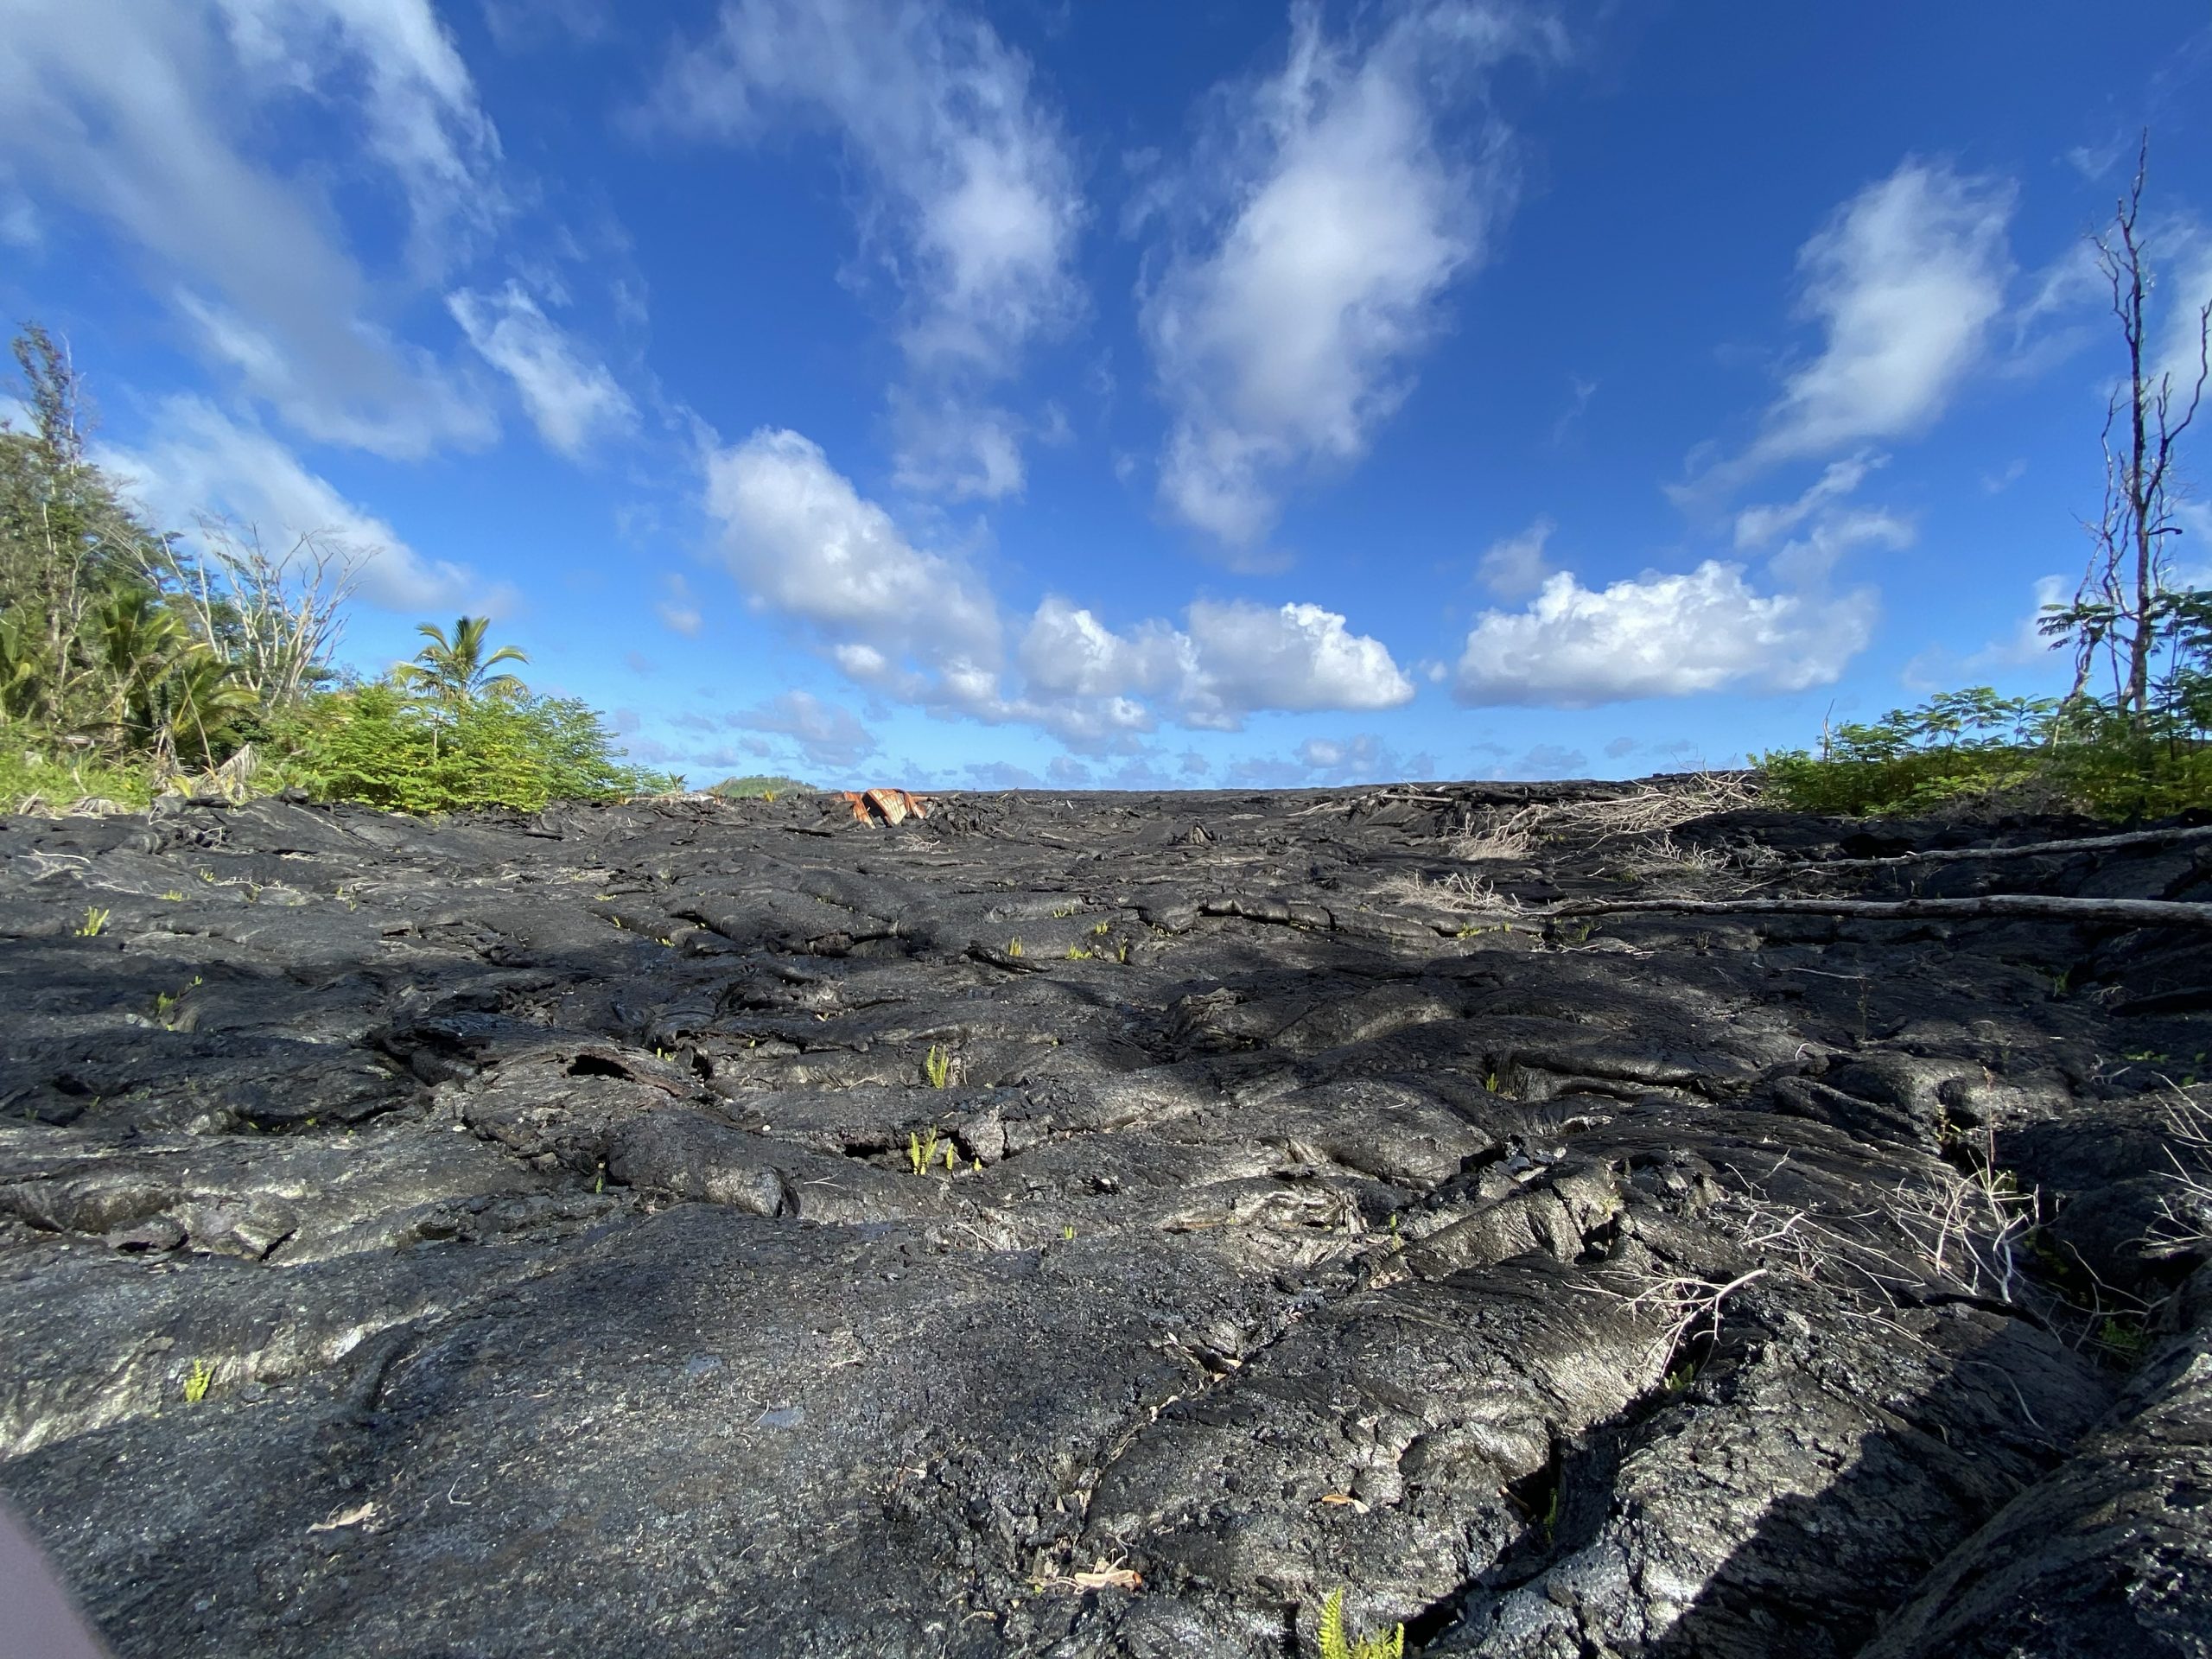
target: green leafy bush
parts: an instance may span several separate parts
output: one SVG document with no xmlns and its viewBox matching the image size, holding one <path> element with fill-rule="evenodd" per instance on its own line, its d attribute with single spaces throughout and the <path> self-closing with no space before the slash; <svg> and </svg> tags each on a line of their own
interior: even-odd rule
<svg viewBox="0 0 2212 1659">
<path fill-rule="evenodd" d="M 2212 731 L 2208 731 L 2201 671 L 2183 665 L 2167 677 L 2161 696 L 2143 716 L 2100 700 L 2004 699 L 1986 687 L 1940 695 L 1916 709 L 1891 711 L 1874 723 L 1841 725 L 1827 735 L 1821 753 L 1793 749 L 1755 757 L 1776 799 L 1797 810 L 1850 816 L 1924 812 L 1961 799 L 2005 798 L 2034 807 L 2077 810 L 2106 818 L 2162 816 L 2212 804 Z"/>
<path fill-rule="evenodd" d="M 286 736 L 292 755 L 288 769 L 316 796 L 415 813 L 499 807 L 536 811 L 553 801 L 616 798 L 662 788 L 665 779 L 615 760 L 612 737 L 589 707 L 579 701 L 515 694 L 478 697 L 456 705 L 412 698 L 390 682 L 376 682 L 316 697 Z"/>
</svg>

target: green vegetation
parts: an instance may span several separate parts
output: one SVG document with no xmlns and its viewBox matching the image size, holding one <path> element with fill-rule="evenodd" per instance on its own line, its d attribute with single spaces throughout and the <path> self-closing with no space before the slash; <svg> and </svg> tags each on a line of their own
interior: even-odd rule
<svg viewBox="0 0 2212 1659">
<path fill-rule="evenodd" d="M 911 1132 L 907 1157 L 912 1172 L 918 1176 L 924 1174 L 940 1159 L 948 1175 L 954 1173 L 957 1167 L 957 1147 L 951 1137 L 940 1137 L 936 1126 L 931 1125 L 922 1133 Z"/>
<path fill-rule="evenodd" d="M 1321 1659 L 1402 1659 L 1406 1635 L 1402 1623 L 1388 1632 L 1353 1640 L 1347 1633 L 1344 1605 L 1345 1592 L 1341 1587 L 1331 1592 L 1323 1604 L 1319 1629 L 1319 1649 Z"/>
<path fill-rule="evenodd" d="M 950 1074 L 950 1055 L 939 1045 L 932 1044 L 927 1051 L 923 1065 L 924 1077 L 929 1086 L 941 1090 L 948 1086 Z"/>
<path fill-rule="evenodd" d="M 779 795 L 789 792 L 812 792 L 816 786 L 800 780 L 779 775 L 751 775 L 727 779 L 711 786 L 708 792 L 725 799 L 759 798 L 772 802 Z"/>
<path fill-rule="evenodd" d="M 450 629 L 422 624 L 427 643 L 413 659 L 373 682 L 344 677 L 333 663 L 346 602 L 371 553 L 309 530 L 282 552 L 265 548 L 254 529 L 204 518 L 192 540 L 154 528 L 126 499 L 119 485 L 88 458 L 89 412 L 67 350 L 34 324 L 12 342 L 30 429 L 0 422 L 0 810 L 96 799 L 140 808 L 165 791 L 215 787 L 232 796 L 298 785 L 315 796 L 417 813 L 475 808 L 541 809 L 553 800 L 617 798 L 667 788 L 668 780 L 618 762 L 612 737 L 591 709 L 576 701 L 535 696 L 499 664 L 528 660 L 515 645 L 487 646 L 488 619 L 461 616 Z"/>
<path fill-rule="evenodd" d="M 204 1360 L 194 1359 L 182 1383 L 182 1395 L 187 1403 L 196 1404 L 205 1400 L 210 1390 L 214 1379 L 214 1371 Z"/>
<path fill-rule="evenodd" d="M 2172 372 L 2154 369 L 2146 299 L 2152 289 L 2145 243 L 2138 228 L 2145 168 L 2140 161 L 2130 193 L 2094 246 L 2113 300 L 2129 370 L 2113 391 L 2103 430 L 2104 503 L 2099 518 L 2088 523 L 2094 550 L 2072 602 L 2045 606 L 2039 629 L 2055 648 L 2071 648 L 2074 681 L 2063 698 L 2003 698 L 1987 686 L 1942 694 L 1918 708 L 1824 732 L 1818 755 L 1796 749 L 1758 757 L 1774 796 L 1801 810 L 1855 814 L 1923 811 L 1957 799 L 2001 799 L 2031 807 L 2069 807 L 2107 818 L 2161 816 L 2212 804 L 2212 588 L 2177 584 L 2169 550 L 2182 531 L 2176 446 L 2197 414 L 2212 365 L 2212 302 L 2195 315 L 2198 359 L 2177 386 Z"/>
</svg>

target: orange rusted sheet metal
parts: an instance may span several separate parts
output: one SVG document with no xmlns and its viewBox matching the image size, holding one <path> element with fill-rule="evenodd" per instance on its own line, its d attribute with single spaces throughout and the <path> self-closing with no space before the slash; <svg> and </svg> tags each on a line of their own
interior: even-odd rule
<svg viewBox="0 0 2212 1659">
<path fill-rule="evenodd" d="M 842 791 L 856 822 L 898 824 L 909 816 L 924 820 L 928 817 L 928 798 L 897 789 L 876 788 L 861 791 Z"/>
</svg>

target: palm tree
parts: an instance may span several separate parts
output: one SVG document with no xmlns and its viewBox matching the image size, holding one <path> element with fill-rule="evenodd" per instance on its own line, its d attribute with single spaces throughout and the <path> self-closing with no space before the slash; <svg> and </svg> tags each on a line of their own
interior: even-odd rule
<svg viewBox="0 0 2212 1659">
<path fill-rule="evenodd" d="M 431 699 L 448 709 L 457 709 L 480 695 L 508 696 L 525 692 L 525 683 L 512 673 L 492 675 L 490 670 L 502 661 L 528 662 L 525 652 L 505 645 L 486 656 L 482 652 L 490 620 L 489 617 L 459 617 L 450 638 L 435 624 L 422 623 L 416 631 L 431 641 L 410 663 L 399 665 L 394 674 L 404 683 L 419 684 Z"/>
</svg>

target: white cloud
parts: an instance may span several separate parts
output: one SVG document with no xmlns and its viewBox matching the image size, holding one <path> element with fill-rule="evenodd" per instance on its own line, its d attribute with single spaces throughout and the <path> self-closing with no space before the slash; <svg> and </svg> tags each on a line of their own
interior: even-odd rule
<svg viewBox="0 0 2212 1659">
<path fill-rule="evenodd" d="M 586 359 L 566 334 L 547 317 L 518 283 L 512 283 L 493 296 L 461 289 L 448 296 L 448 308 L 480 356 L 510 377 L 542 439 L 550 447 L 571 459 L 580 459 L 597 438 L 623 435 L 636 428 L 636 408 L 603 365 Z"/>
<path fill-rule="evenodd" d="M 697 637 L 703 626 L 703 618 L 687 579 L 681 574 L 671 573 L 664 578 L 665 596 L 654 606 L 656 613 L 665 626 L 684 637 Z"/>
<path fill-rule="evenodd" d="M 258 528 L 265 542 L 287 543 L 296 535 L 323 531 L 372 555 L 361 573 L 360 596 L 381 608 L 411 615 L 449 610 L 498 615 L 512 608 L 516 596 L 505 584 L 488 584 L 463 565 L 423 558 L 387 523 L 347 500 L 323 478 L 308 471 L 286 446 L 255 425 L 238 422 L 203 399 L 176 396 L 162 404 L 153 441 L 137 449 L 104 448 L 95 459 L 125 479 L 162 526 L 184 525 L 200 513 L 223 515 Z"/>
<path fill-rule="evenodd" d="M 0 37 L 0 142 L 25 190 L 108 221 L 143 257 L 207 352 L 239 372 L 247 387 L 307 436 L 407 456 L 490 438 L 490 417 L 423 354 L 405 349 L 377 322 L 377 288 L 336 238 L 334 213 L 312 181 L 321 176 L 393 191 L 406 213 L 416 272 L 429 273 L 499 213 L 496 138 L 461 61 L 426 0 L 183 0 L 155 7 L 122 0 L 16 5 Z M 248 152 L 278 104 L 303 98 L 315 99 L 315 129 L 331 141 L 285 177 Z"/>
<path fill-rule="evenodd" d="M 1520 599 L 1537 591 L 1554 569 L 1545 553 L 1546 544 L 1557 526 L 1548 516 L 1541 516 L 1519 534 L 1494 542 L 1478 562 L 1477 578 L 1491 592 L 1503 599 Z"/>
<path fill-rule="evenodd" d="M 726 0 L 711 38 L 679 56 L 658 94 L 652 119 L 709 137 L 759 138 L 779 119 L 824 125 L 838 135 L 870 182 L 861 228 L 906 295 L 901 341 L 930 422 L 902 434 L 902 472 L 913 486 L 990 498 L 1020 486 L 1015 432 L 995 410 L 958 408 L 976 401 L 977 386 L 1012 374 L 1029 345 L 1059 330 L 1079 311 L 1083 296 L 1071 266 L 1084 211 L 1070 149 L 1058 122 L 1033 93 L 1030 64 L 978 16 L 890 0 Z M 968 435 L 946 438 L 935 424 L 949 418 Z M 948 455 L 973 457 L 948 469 Z"/>
<path fill-rule="evenodd" d="M 1311 603 L 1287 603 L 1275 609 L 1248 602 L 1195 602 L 1189 608 L 1189 632 L 1197 664 L 1196 684 L 1183 695 L 1185 724 L 1227 724 L 1249 710 L 1372 710 L 1397 706 L 1411 700 L 1415 689 L 1379 639 L 1350 633 L 1345 617 Z"/>
<path fill-rule="evenodd" d="M 849 709 L 825 702 L 805 690 L 791 690 L 754 709 L 730 715 L 728 723 L 734 728 L 785 736 L 791 739 L 808 764 L 833 770 L 850 768 L 879 749 L 877 740 Z"/>
<path fill-rule="evenodd" d="M 1871 589 L 1836 596 L 1784 592 L 1763 596 L 1749 587 L 1741 565 L 1708 560 L 1688 575 L 1649 574 L 1592 592 L 1566 571 L 1550 576 L 1533 604 L 1522 613 L 1484 612 L 1468 635 L 1455 679 L 1458 699 L 1471 705 L 1517 704 L 1580 708 L 1637 697 L 1684 696 L 1726 688 L 1787 692 L 1831 682 L 1870 639 L 1877 603 Z"/>
<path fill-rule="evenodd" d="M 1803 284 L 1798 314 L 1822 327 L 1826 340 L 1820 356 L 1790 376 L 1751 454 L 1754 464 L 1827 453 L 1848 445 L 1911 435 L 1932 423 L 1980 353 L 1988 326 L 2000 312 L 2012 267 L 2005 239 L 2016 193 L 2007 181 L 1963 177 L 1946 165 L 1909 159 L 1887 179 L 1869 186 L 1840 207 L 1799 252 Z"/>
<path fill-rule="evenodd" d="M 1344 784 L 1383 780 L 1404 775 L 1395 753 L 1377 734 L 1362 733 L 1341 739 L 1310 738 L 1299 744 L 1294 754 L 1299 761 L 1307 767 L 1316 783 Z"/>
<path fill-rule="evenodd" d="M 913 546 L 883 508 L 862 497 L 812 442 L 795 432 L 763 429 L 741 444 L 711 453 L 707 461 L 709 511 L 721 523 L 723 559 L 753 604 L 806 626 L 847 677 L 899 700 L 988 721 L 1031 723 L 1087 752 L 1124 750 L 1165 716 L 1192 728 L 1234 729 L 1257 710 L 1378 709 L 1408 701 L 1414 688 L 1380 640 L 1351 632 L 1344 616 L 1312 603 L 1193 602 L 1182 628 L 1154 618 L 1119 633 L 1065 598 L 1048 594 L 1021 627 L 1012 664 L 1005 659 L 1007 626 L 989 591 L 963 562 Z"/>
<path fill-rule="evenodd" d="M 904 393 L 894 393 L 891 400 L 897 449 L 896 484 L 903 490 L 950 499 L 995 500 L 1020 493 L 1025 483 L 1021 423 L 1007 411 L 947 399 L 928 404 Z"/>
<path fill-rule="evenodd" d="M 707 464 L 708 509 L 721 524 L 723 559 L 753 604 L 809 624 L 830 645 L 849 675 L 918 702 L 931 695 L 963 699 L 979 679 L 994 676 L 1000 655 L 1000 625 L 995 605 L 974 575 L 955 561 L 913 548 L 881 507 L 863 499 L 814 443 L 794 431 L 763 429 L 741 444 L 709 454 Z"/>
<path fill-rule="evenodd" d="M 1164 395 L 1175 414 L 1161 467 L 1161 497 L 1175 515 L 1234 547 L 1249 547 L 1268 531 L 1285 480 L 1305 467 L 1348 465 L 1364 453 L 1372 429 L 1400 404 L 1410 385 L 1410 361 L 1440 327 L 1440 301 L 1449 284 L 1481 260 L 1492 226 L 1510 206 L 1513 179 L 1497 136 L 1479 154 L 1454 154 L 1440 132 L 1441 119 L 1477 73 L 1516 51 L 1557 52 L 1560 42 L 1500 6 L 1432 3 L 1403 11 L 1369 45 L 1325 37 L 1317 6 L 1294 7 L 1288 61 L 1277 75 L 1217 94 L 1222 123 L 1185 176 L 1158 181 L 1146 194 L 1140 219 L 1154 208 L 1186 226 L 1142 296 L 1141 319 Z"/>
<path fill-rule="evenodd" d="M 1734 542 L 1738 550 L 1765 546 L 1777 536 L 1789 533 L 1809 516 L 1855 491 L 1871 472 L 1886 465 L 1888 456 L 1864 453 L 1828 465 L 1820 478 L 1792 503 L 1748 506 L 1737 512 L 1734 527 Z"/>
</svg>

